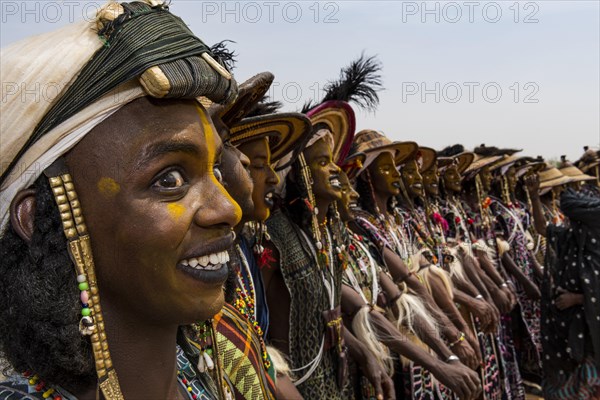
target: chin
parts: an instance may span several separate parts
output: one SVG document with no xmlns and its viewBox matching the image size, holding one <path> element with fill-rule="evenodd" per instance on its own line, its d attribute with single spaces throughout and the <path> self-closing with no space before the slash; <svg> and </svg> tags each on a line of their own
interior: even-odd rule
<svg viewBox="0 0 600 400">
<path fill-rule="evenodd" d="M 220 294 L 204 307 L 203 306 L 202 315 L 203 316 L 202 321 L 213 317 L 220 312 L 224 305 L 225 301 L 225 294 L 223 290 L 219 290 Z"/>
<path fill-rule="evenodd" d="M 266 207 L 260 207 L 260 209 L 255 210 L 253 220 L 257 222 L 263 222 L 270 217 L 270 209 Z"/>
</svg>

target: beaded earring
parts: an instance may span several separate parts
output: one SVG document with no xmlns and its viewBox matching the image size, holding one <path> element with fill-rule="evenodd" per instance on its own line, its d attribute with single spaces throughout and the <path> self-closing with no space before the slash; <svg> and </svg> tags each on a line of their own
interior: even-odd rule
<svg viewBox="0 0 600 400">
<path fill-rule="evenodd" d="M 488 212 L 489 202 L 491 201 L 488 196 L 484 201 L 483 197 L 484 193 L 480 175 L 478 173 L 475 177 L 475 184 L 478 203 L 480 210 L 482 221 L 485 227 L 490 227 L 491 225 L 490 217 Z"/>
<path fill-rule="evenodd" d="M 117 375 L 113 366 L 108 344 L 100 303 L 99 293 L 96 281 L 95 268 L 92 252 L 91 242 L 84 219 L 80 203 L 71 176 L 63 159 L 60 158 L 44 171 L 48 180 L 60 213 L 64 233 L 68 241 L 68 250 L 75 266 L 82 307 L 79 328 L 83 335 L 90 336 L 94 357 L 99 386 L 106 400 L 124 400 Z"/>
<path fill-rule="evenodd" d="M 311 230 L 315 241 L 315 245 L 324 259 L 325 264 L 327 264 L 327 255 L 323 245 L 321 233 L 317 217 L 320 211 L 316 205 L 316 202 L 312 188 L 313 181 L 310 169 L 302 152 L 298 157 L 298 159 L 300 166 L 301 179 L 303 180 L 306 190 L 307 197 L 304 200 L 305 205 L 311 213 Z"/>
<path fill-rule="evenodd" d="M 370 172 L 367 168 L 365 171 L 366 176 L 366 180 L 369 186 L 369 190 L 370 192 L 369 194 L 373 203 L 374 209 L 376 216 L 376 218 L 382 222 L 383 222 L 384 218 L 384 216 L 379 208 L 375 198 L 375 191 L 372 183 L 372 179 L 370 173 Z"/>
<path fill-rule="evenodd" d="M 501 178 L 501 188 L 503 201 L 506 206 L 510 208 L 512 208 L 513 207 L 512 198 L 510 191 L 507 175 L 503 175 Z"/>
</svg>

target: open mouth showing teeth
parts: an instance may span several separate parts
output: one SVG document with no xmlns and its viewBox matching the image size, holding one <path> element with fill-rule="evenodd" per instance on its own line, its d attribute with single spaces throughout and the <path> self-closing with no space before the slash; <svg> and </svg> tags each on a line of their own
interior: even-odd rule
<svg viewBox="0 0 600 400">
<path fill-rule="evenodd" d="M 412 185 L 413 187 L 413 188 L 417 189 L 421 189 L 423 187 L 421 183 L 416 183 Z"/>
<path fill-rule="evenodd" d="M 198 270 L 218 270 L 222 268 L 225 263 L 229 262 L 229 255 L 227 251 L 223 251 L 221 252 L 212 254 L 188 259 L 182 261 L 181 264 Z"/>
<path fill-rule="evenodd" d="M 341 184 L 339 180 L 339 177 L 335 176 L 333 177 L 331 177 L 329 181 L 331 186 L 337 189 L 341 189 Z"/>
<path fill-rule="evenodd" d="M 400 188 L 400 182 L 396 181 L 392 183 L 392 186 L 396 188 Z"/>
<path fill-rule="evenodd" d="M 270 192 L 266 194 L 264 198 L 265 202 L 268 205 L 266 206 L 272 207 L 274 204 L 273 196 L 273 192 Z"/>
<path fill-rule="evenodd" d="M 348 204 L 348 208 L 351 209 L 356 209 L 358 208 L 358 204 L 356 202 L 352 202 Z"/>
</svg>

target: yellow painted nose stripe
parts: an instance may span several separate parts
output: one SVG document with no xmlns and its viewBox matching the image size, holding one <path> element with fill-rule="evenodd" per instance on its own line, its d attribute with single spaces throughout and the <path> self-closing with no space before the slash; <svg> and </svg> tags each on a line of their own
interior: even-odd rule
<svg viewBox="0 0 600 400">
<path fill-rule="evenodd" d="M 209 122 L 204 109 L 198 104 L 196 105 L 200 118 L 207 145 L 208 155 L 208 159 L 212 166 L 215 161 L 216 148 L 215 141 L 215 133 L 212 124 Z M 236 220 L 234 225 L 237 225 L 240 221 L 242 217 L 242 212 L 240 207 L 216 178 L 212 170 L 208 171 L 211 178 L 222 194 L 233 206 L 233 210 Z"/>
</svg>

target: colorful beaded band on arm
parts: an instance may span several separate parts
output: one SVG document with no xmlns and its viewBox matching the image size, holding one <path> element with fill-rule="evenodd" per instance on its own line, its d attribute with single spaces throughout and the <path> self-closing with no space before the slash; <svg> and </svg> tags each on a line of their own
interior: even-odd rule
<svg viewBox="0 0 600 400">
<path fill-rule="evenodd" d="M 452 343 L 451 342 L 448 346 L 450 349 L 457 345 L 458 344 L 466 339 L 465 334 L 464 332 L 460 332 L 460 334 L 457 340 Z"/>
</svg>

